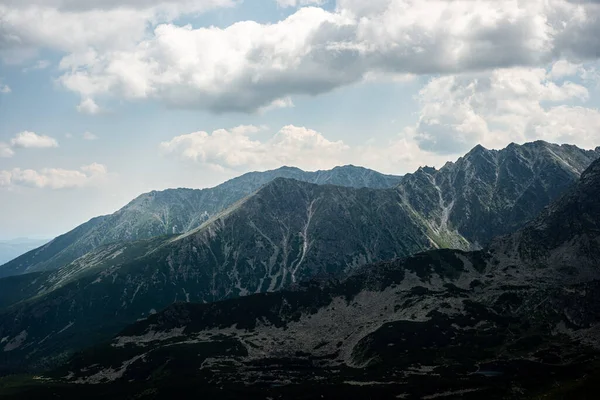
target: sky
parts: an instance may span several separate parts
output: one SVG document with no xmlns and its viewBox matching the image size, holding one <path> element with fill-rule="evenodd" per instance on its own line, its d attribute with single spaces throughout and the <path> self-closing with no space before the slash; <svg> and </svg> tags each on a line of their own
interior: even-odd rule
<svg viewBox="0 0 600 400">
<path fill-rule="evenodd" d="M 594 149 L 600 142 L 600 0 L 91 0 L 0 0 L 0 240 L 21 237 L 54 237 L 98 215 L 112 213 L 143 192 L 176 187 L 207 188 L 249 171 L 273 169 L 286 164 L 313 171 L 351 163 L 393 174 L 404 174 L 424 165 L 439 167 L 479 144 L 491 149 L 540 139 Z"/>
</svg>

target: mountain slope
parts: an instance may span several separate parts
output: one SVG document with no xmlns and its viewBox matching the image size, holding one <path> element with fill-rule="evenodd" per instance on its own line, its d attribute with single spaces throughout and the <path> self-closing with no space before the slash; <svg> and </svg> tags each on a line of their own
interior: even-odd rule
<svg viewBox="0 0 600 400">
<path fill-rule="evenodd" d="M 600 254 L 600 209 L 598 197 L 600 193 L 600 163 L 595 162 L 584 172 L 576 186 L 556 202 L 547 208 L 536 218 L 515 234 L 496 239 L 490 249 L 505 256 L 508 262 L 530 265 L 553 266 L 552 270 L 536 268 L 537 273 L 544 273 L 544 279 L 553 279 L 572 282 L 584 281 L 597 278 L 600 271 L 600 265 L 596 257 Z"/>
<path fill-rule="evenodd" d="M 247 397 L 300 398 L 441 398 L 594 398 L 600 363 L 600 271 L 596 264 L 600 252 L 600 161 L 595 161 L 575 187 L 520 231 L 494 241 L 489 250 L 472 252 L 439 250 L 359 268 L 343 282 L 335 284 L 306 284 L 296 290 L 262 294 L 210 304 L 176 304 L 125 329 L 110 342 L 76 355 L 67 365 L 46 376 L 51 388 L 69 396 L 95 393 L 96 387 L 120 399 L 139 392 L 142 399 L 167 398 L 175 387 L 217 395 L 221 398 Z M 40 397 L 47 389 L 33 390 Z"/>
<path fill-rule="evenodd" d="M 0 314 L 0 338 L 5 338 L 9 343 L 21 334 L 25 335 L 18 346 L 10 345 L 0 356 L 5 365 L 43 363 L 45 357 L 57 357 L 61 352 L 79 348 L 116 333 L 123 326 L 177 301 L 206 303 L 249 294 L 274 291 L 314 277 L 343 278 L 360 266 L 381 260 L 407 256 L 435 246 L 435 233 L 425 230 L 422 224 L 401 202 L 397 190 L 354 189 L 338 186 L 310 184 L 294 180 L 278 178 L 194 230 L 180 236 L 158 237 L 144 241 L 119 243 L 103 246 L 68 265 L 51 272 L 36 280 L 36 291 L 27 285 L 24 294 L 37 293 L 34 297 L 13 305 Z M 456 235 L 454 241 L 468 246 L 468 242 Z"/>
<path fill-rule="evenodd" d="M 488 244 L 493 237 L 513 232 L 538 215 L 546 206 L 559 197 L 576 182 L 582 172 L 600 156 L 600 148 L 593 150 L 583 150 L 571 145 L 556 145 L 541 141 L 520 145 L 512 144 L 501 150 L 488 150 L 479 145 L 455 163 L 448 163 L 440 169 L 422 168 L 413 174 L 404 176 L 398 188 L 403 195 L 404 200 L 429 221 L 433 228 L 437 226 L 449 227 L 456 230 L 476 246 Z"/>
<path fill-rule="evenodd" d="M 212 216 L 228 207 L 278 177 L 292 178 L 302 181 L 323 184 L 331 184 L 350 187 L 387 188 L 395 186 L 399 181 L 399 177 L 381 174 L 375 171 L 360 167 L 345 166 L 326 171 L 306 172 L 297 168 L 283 167 L 272 171 L 248 173 L 210 189 L 172 189 L 159 192 L 153 191 L 140 196 L 112 215 L 97 217 L 48 243 L 17 258 L 0 267 L 0 277 L 38 271 L 55 269 L 72 261 L 99 246 L 116 242 L 144 239 L 162 235 L 187 232 L 196 228 Z"/>
</svg>

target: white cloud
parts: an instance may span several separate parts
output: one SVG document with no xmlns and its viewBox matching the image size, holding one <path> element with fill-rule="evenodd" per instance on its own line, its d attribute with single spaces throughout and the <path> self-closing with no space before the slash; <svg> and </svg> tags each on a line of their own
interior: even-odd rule
<svg viewBox="0 0 600 400">
<path fill-rule="evenodd" d="M 225 28 L 195 28 L 171 24 L 172 16 L 190 12 L 196 3 L 179 1 L 169 13 L 164 2 L 149 1 L 127 1 L 123 7 L 115 7 L 116 3 L 83 2 L 76 8 L 74 2 L 46 1 L 42 11 L 30 11 L 28 7 L 5 6 L 5 38 L 16 38 L 18 46 L 50 47 L 67 53 L 61 64 L 63 73 L 59 80 L 65 87 L 80 94 L 85 99 L 104 94 L 133 99 L 156 99 L 172 107 L 209 109 L 216 112 L 231 111 L 250 112 L 263 109 L 279 99 L 299 94 L 314 95 L 377 76 L 403 80 L 415 74 L 454 73 L 520 65 L 542 65 L 561 55 L 572 62 L 597 56 L 600 46 L 595 39 L 600 8 L 590 5 L 574 4 L 564 0 L 501 1 L 441 0 L 377 0 L 371 1 L 339 0 L 333 12 L 314 7 L 301 7 L 285 20 L 272 24 L 261 24 L 250 21 L 239 22 Z M 201 9 L 232 4 L 216 0 L 196 4 Z M 303 5 L 311 1 L 291 0 L 284 4 Z"/>
<path fill-rule="evenodd" d="M 155 98 L 171 106 L 186 108 L 205 108 L 215 111 L 255 111 L 295 94 L 317 94 L 373 76 L 405 77 L 411 74 L 446 73 L 522 65 L 538 65 L 561 55 L 578 59 L 596 57 L 599 49 L 597 38 L 599 9 L 590 5 L 574 4 L 564 0 L 501 1 L 439 0 L 377 0 L 371 1 L 339 0 L 334 12 L 312 7 L 302 7 L 285 20 L 272 24 L 261 24 L 251 21 L 239 22 L 223 29 L 214 27 L 195 29 L 168 23 L 180 15 L 235 4 L 229 0 L 181 1 L 169 2 L 157 0 L 101 1 L 48 0 L 26 1 L 8 0 L 0 8 L 0 49 L 51 48 L 68 53 L 61 64 L 64 72 L 59 81 L 69 89 L 81 94 L 86 101 L 99 94 L 110 94 L 127 98 Z M 316 0 L 278 0 L 281 6 L 299 6 L 322 3 Z M 146 31 L 148 26 L 155 27 L 153 32 Z"/>
<path fill-rule="evenodd" d="M 86 114 L 93 115 L 99 114 L 102 110 L 101 109 L 92 98 L 87 98 L 81 101 L 81 102 L 76 108 L 78 112 Z"/>
<path fill-rule="evenodd" d="M 28 148 L 47 148 L 58 147 L 58 143 L 55 139 L 45 135 L 39 135 L 33 132 L 28 131 L 24 131 L 19 133 L 11 140 L 11 144 L 13 147 Z"/>
<path fill-rule="evenodd" d="M 228 130 L 220 129 L 210 133 L 202 131 L 178 136 L 167 142 L 161 143 L 160 147 L 163 154 L 170 155 L 202 163 L 216 169 L 224 169 L 243 170 L 255 168 L 272 168 L 284 165 L 293 165 L 308 169 L 329 168 L 339 164 L 349 148 L 341 141 L 330 141 L 321 134 L 311 129 L 289 125 L 284 127 L 269 139 L 263 141 L 249 137 L 260 128 L 250 126 Z"/>
<path fill-rule="evenodd" d="M 511 142 L 521 143 L 540 139 L 553 142 L 574 144 L 584 148 L 595 148 L 600 142 L 600 109 L 585 107 L 590 95 L 587 88 L 573 81 L 581 80 L 596 72 L 593 66 L 583 64 L 573 68 L 560 61 L 543 68 L 531 68 L 519 67 L 436 77 L 427 82 L 417 96 L 420 107 L 417 123 L 404 129 L 387 143 L 377 143 L 367 140 L 364 145 L 348 146 L 341 141 L 331 141 L 322 134 L 303 127 L 286 126 L 270 139 L 263 141 L 251 138 L 247 133 L 236 134 L 229 130 L 219 130 L 212 133 L 200 132 L 179 136 L 160 145 L 164 153 L 208 164 L 215 168 L 243 170 L 277 167 L 286 164 L 312 170 L 350 163 L 362 165 L 389 173 L 409 172 L 422 165 L 441 166 L 449 159 L 460 156 L 479 143 L 489 148 L 503 148 Z"/>
<path fill-rule="evenodd" d="M 99 139 L 97 138 L 99 137 L 94 134 L 86 131 L 87 132 L 84 132 L 82 136 L 84 140 L 88 140 L 91 141 Z"/>
<path fill-rule="evenodd" d="M 296 166 L 307 170 L 328 169 L 335 166 L 348 164 L 363 165 L 387 173 L 402 173 L 411 172 L 423 165 L 442 166 L 447 160 L 447 156 L 423 150 L 418 145 L 413 136 L 406 132 L 401 133 L 388 142 L 378 144 L 368 141 L 363 145 L 349 146 L 342 141 L 332 141 L 320 133 L 308 128 L 289 125 L 282 128 L 268 139 L 262 141 L 251 137 L 261 129 L 253 126 L 245 126 L 227 130 L 220 129 L 210 133 L 200 131 L 175 137 L 171 141 L 160 143 L 160 150 L 164 155 L 176 157 L 185 161 L 197 162 L 219 171 L 229 171 L 237 173 L 260 169 L 278 168 L 283 165 Z"/>
<path fill-rule="evenodd" d="M 61 189 L 74 188 L 87 186 L 103 178 L 107 173 L 107 168 L 101 164 L 94 163 L 89 165 L 83 166 L 78 170 L 71 170 L 56 168 L 46 168 L 39 170 L 15 168 L 11 170 L 0 170 L 0 187 L 8 188 L 12 188 L 20 186 L 36 188 Z"/>
<path fill-rule="evenodd" d="M 530 117 L 524 132 L 525 139 L 527 141 L 540 139 L 553 142 L 575 144 L 587 148 L 594 148 L 600 144 L 600 112 L 596 109 L 587 108 L 579 106 L 574 107 L 562 105 L 547 109 L 535 114 Z"/>
<path fill-rule="evenodd" d="M 511 142 L 521 142 L 539 139 L 557 142 L 567 142 L 588 148 L 595 147 L 600 139 L 600 111 L 583 107 L 589 96 L 588 89 L 583 86 L 563 79 L 587 71 L 578 66 L 574 67 L 558 61 L 547 70 L 543 68 L 512 68 L 472 74 L 451 75 L 434 78 L 419 92 L 418 99 L 421 105 L 419 120 L 416 126 L 407 131 L 423 150 L 441 154 L 460 154 L 479 143 L 492 148 L 503 147 Z M 560 84 L 554 79 L 562 79 Z"/>
<path fill-rule="evenodd" d="M 552 68 L 548 74 L 548 78 L 556 80 L 566 77 L 571 77 L 577 75 L 582 69 L 582 64 L 575 64 L 570 62 L 566 60 L 559 60 L 553 64 Z"/>
<path fill-rule="evenodd" d="M 170 21 L 186 13 L 197 13 L 220 7 L 228 7 L 235 4 L 235 0 L 132 0 L 128 1 L 104 0 L 87 1 L 83 0 L 60 1 L 38 0 L 3 0 L 0 6 L 0 56 L 9 62 L 22 62 L 37 55 L 39 49 L 48 49 L 71 53 L 81 53 L 90 48 L 102 51 L 130 49 L 144 37 L 147 27 L 161 22 Z"/>
<path fill-rule="evenodd" d="M 143 0 L 111 1 L 39 0 L 5 0 L 0 8 L 0 53 L 45 48 L 62 51 L 65 55 L 60 64 L 61 74 L 58 81 L 68 89 L 81 94 L 83 101 L 77 108 L 84 113 L 98 111 L 94 100 L 99 94 L 131 99 L 155 99 L 171 107 L 245 112 L 264 111 L 295 95 L 317 95 L 341 86 L 372 79 L 406 80 L 421 74 L 454 74 L 520 66 L 544 65 L 554 59 L 563 58 L 565 63 L 551 73 L 553 77 L 573 71 L 568 69 L 600 54 L 600 43 L 595 38 L 600 36 L 600 7 L 563 0 L 483 0 L 475 2 L 471 0 L 338 0 L 334 12 L 315 7 L 302 7 L 287 18 L 276 23 L 238 22 L 226 27 L 193 28 L 172 23 L 183 15 L 236 4 L 230 0 L 180 1 Z M 278 0 L 282 6 L 298 6 L 321 3 L 315 0 Z"/>
<path fill-rule="evenodd" d="M 0 142 L 0 158 L 5 158 L 12 157 L 14 154 L 14 152 L 11 147 L 7 144 L 6 143 Z"/>
<path fill-rule="evenodd" d="M 232 6 L 236 1 L 210 0 L 3 0 L 3 4 L 10 7 L 19 8 L 43 7 L 70 12 L 79 12 L 89 10 L 109 10 L 121 8 L 141 9 L 156 8 L 156 7 L 171 11 L 184 10 L 190 12 L 194 12 L 205 11 L 215 7 Z"/>
<path fill-rule="evenodd" d="M 105 165 L 97 163 L 93 163 L 82 167 L 81 166 L 81 170 L 86 173 L 90 176 L 99 176 L 106 175 L 108 172 L 107 168 Z"/>
<path fill-rule="evenodd" d="M 11 88 L 7 85 L 3 84 L 0 83 L 0 93 L 7 94 L 12 92 Z"/>
</svg>

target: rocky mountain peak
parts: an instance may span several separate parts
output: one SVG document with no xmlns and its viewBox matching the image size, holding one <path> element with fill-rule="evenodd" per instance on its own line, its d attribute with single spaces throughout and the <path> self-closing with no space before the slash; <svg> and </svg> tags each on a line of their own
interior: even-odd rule
<svg viewBox="0 0 600 400">
<path fill-rule="evenodd" d="M 436 171 L 420 169 L 414 174 L 407 174 L 398 187 L 410 205 L 434 224 L 445 225 L 451 230 L 456 230 L 475 245 L 484 245 L 496 236 L 514 231 L 533 218 L 547 205 L 562 194 L 579 179 L 580 174 L 595 160 L 600 156 L 599 152 L 583 150 L 573 146 L 551 144 L 543 141 L 521 144 L 512 143 L 503 150 L 489 150 L 479 145 L 454 163 L 448 163 Z"/>
<path fill-rule="evenodd" d="M 497 160 L 497 155 L 498 151 L 494 150 L 490 150 L 486 148 L 481 145 L 477 145 L 463 157 L 458 160 L 456 164 L 458 168 L 486 168 L 487 164 L 496 164 Z"/>
<path fill-rule="evenodd" d="M 436 173 L 437 171 L 435 167 L 426 166 L 423 166 L 419 167 L 415 173 L 415 174 L 419 174 L 421 173 L 429 175 L 432 175 Z"/>
<path fill-rule="evenodd" d="M 488 153 L 491 151 L 480 144 L 478 144 L 472 148 L 465 156 L 465 158 L 469 158 L 470 157 Z"/>
</svg>

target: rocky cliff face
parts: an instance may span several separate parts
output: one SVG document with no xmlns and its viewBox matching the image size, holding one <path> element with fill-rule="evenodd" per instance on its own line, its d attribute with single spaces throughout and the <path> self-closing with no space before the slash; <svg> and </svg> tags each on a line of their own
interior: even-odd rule
<svg viewBox="0 0 600 400">
<path fill-rule="evenodd" d="M 375 171 L 355 166 L 345 166 L 326 171 L 306 172 L 297 168 L 285 167 L 276 170 L 263 172 L 252 172 L 226 182 L 214 188 L 198 190 L 188 189 L 173 189 L 143 194 L 112 215 L 95 218 L 43 246 L 31 251 L 0 267 L 0 277 L 32 272 L 56 269 L 70 262 L 101 245 L 119 242 L 152 238 L 157 236 L 188 232 L 196 228 L 213 216 L 278 177 L 291 178 L 306 182 L 337 185 L 356 188 L 391 188 L 399 182 L 400 177 L 381 174 Z"/>
<path fill-rule="evenodd" d="M 593 393 L 600 357 L 600 292 L 598 263 L 600 232 L 600 161 L 595 161 L 572 190 L 518 232 L 496 240 L 484 251 L 435 250 L 401 260 L 384 262 L 359 268 L 341 283 L 304 283 L 294 290 L 261 294 L 209 304 L 176 304 L 125 329 L 109 343 L 79 354 L 63 367 L 47 377 L 54 392 L 94 394 L 97 383 L 108 383 L 100 387 L 117 397 L 142 392 L 146 398 L 162 398 L 177 386 L 233 398 L 240 395 L 303 398 L 326 396 L 337 398 L 363 398 L 368 395 L 380 398 L 586 398 Z M 24 333 L 3 340 L 10 349 L 24 344 L 28 336 Z"/>
<path fill-rule="evenodd" d="M 479 145 L 455 163 L 448 163 L 440 169 L 422 168 L 413 174 L 405 175 L 398 187 L 405 200 L 434 227 L 442 227 L 456 230 L 476 247 L 487 245 L 493 237 L 513 232 L 535 217 L 549 204 L 561 195 L 576 182 L 580 175 L 600 154 L 600 148 L 593 151 L 583 150 L 571 145 L 557 145 L 538 141 L 521 145 L 512 144 L 500 151 L 486 149 Z"/>
<path fill-rule="evenodd" d="M 545 280 L 555 280 L 564 283 L 575 283 L 597 278 L 600 271 L 600 265 L 596 257 L 600 252 L 599 224 L 600 220 L 600 204 L 597 197 L 600 192 L 600 163 L 594 162 L 583 174 L 573 189 L 548 207 L 536 218 L 515 234 L 499 238 L 492 243 L 491 250 L 506 257 L 506 262 L 541 267 L 534 270 Z"/>
</svg>

